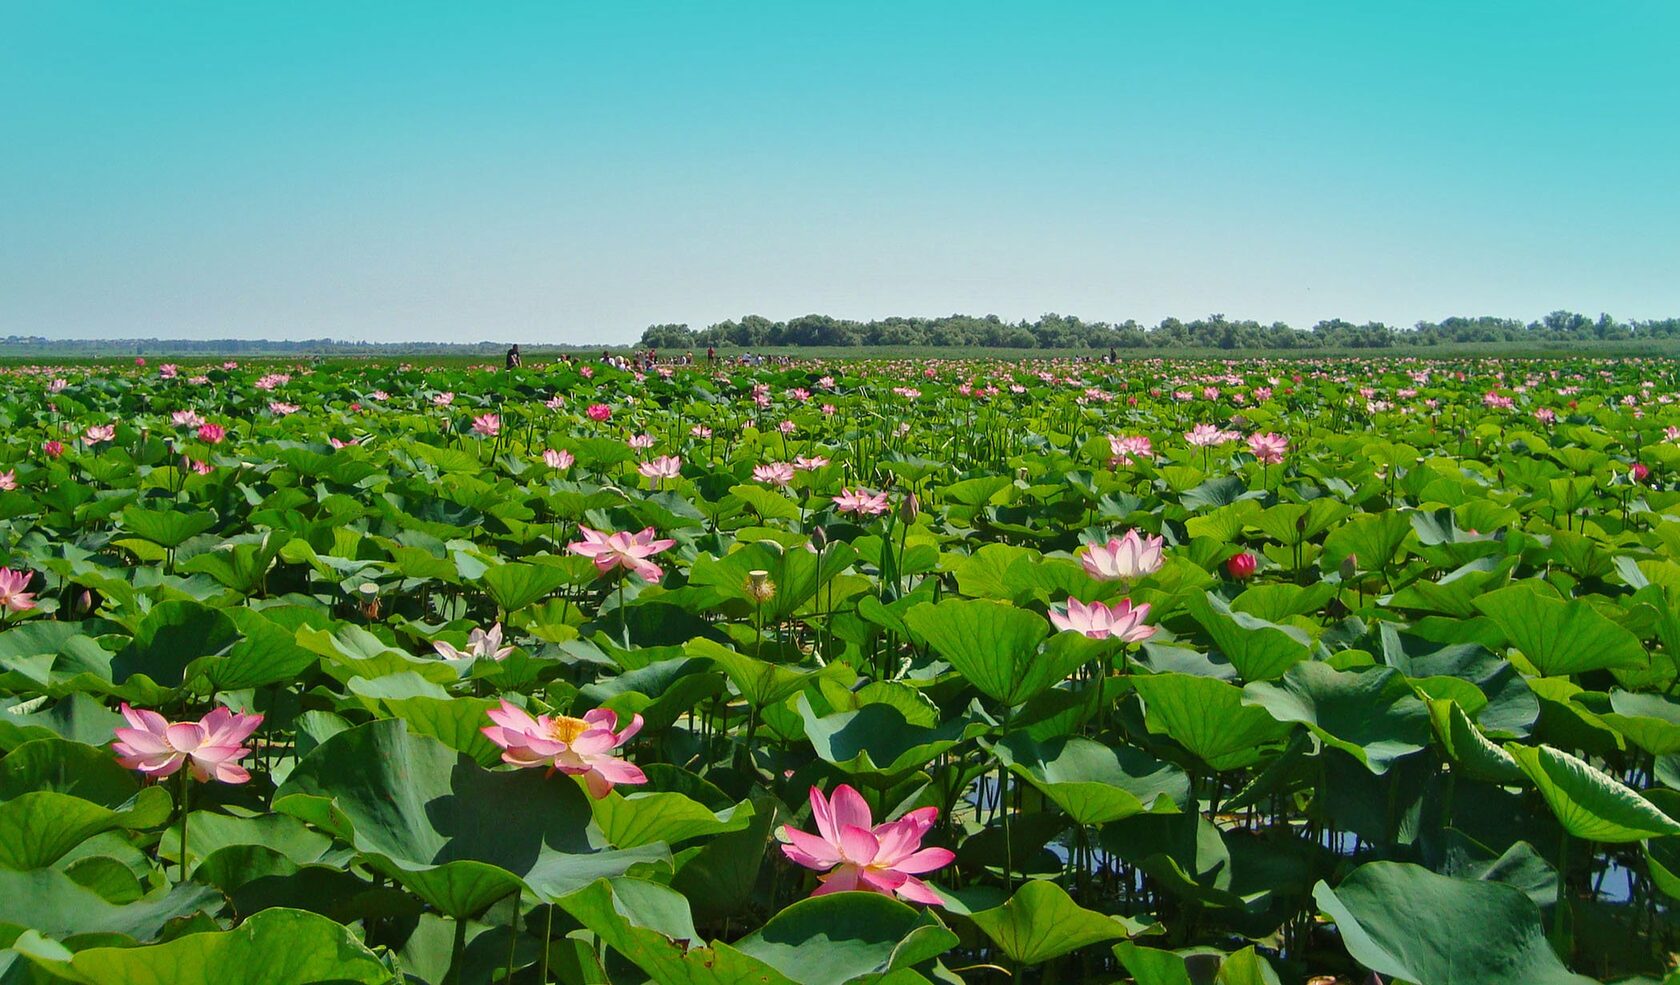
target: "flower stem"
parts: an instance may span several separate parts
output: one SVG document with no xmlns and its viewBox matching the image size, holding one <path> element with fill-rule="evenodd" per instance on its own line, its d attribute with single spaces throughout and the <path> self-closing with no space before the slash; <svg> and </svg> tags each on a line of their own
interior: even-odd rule
<svg viewBox="0 0 1680 985">
<path fill-rule="evenodd" d="M 183 768 L 177 773 L 180 777 L 180 793 L 181 813 L 179 867 L 179 882 L 186 882 L 188 859 L 188 822 L 190 791 L 190 770 Z"/>
</svg>

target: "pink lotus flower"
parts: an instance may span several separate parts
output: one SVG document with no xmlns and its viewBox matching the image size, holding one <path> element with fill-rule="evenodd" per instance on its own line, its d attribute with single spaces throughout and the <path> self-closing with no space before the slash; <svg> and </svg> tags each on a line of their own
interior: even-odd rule
<svg viewBox="0 0 1680 985">
<path fill-rule="evenodd" d="M 484 658 L 500 661 L 506 658 L 515 649 L 512 645 L 502 646 L 503 630 L 499 622 L 492 626 L 488 632 L 481 628 L 475 627 L 469 634 L 467 650 L 463 651 L 444 641 L 433 641 L 434 650 L 444 659 L 455 661 Z"/>
<path fill-rule="evenodd" d="M 1151 440 L 1144 436 L 1132 436 L 1110 435 L 1108 439 L 1111 451 L 1111 465 L 1132 464 L 1134 456 L 1152 460 L 1154 452 Z"/>
<path fill-rule="evenodd" d="M 596 403 L 588 406 L 586 410 L 586 415 L 593 421 L 598 422 L 604 422 L 610 419 L 612 412 L 610 407 L 605 404 Z"/>
<path fill-rule="evenodd" d="M 63 391 L 68 385 L 68 381 L 63 378 L 54 378 L 50 383 L 48 387 L 48 392 L 56 394 Z"/>
<path fill-rule="evenodd" d="M 498 414 L 488 413 L 473 418 L 472 431 L 484 437 L 494 437 L 498 435 L 501 429 L 501 420 Z"/>
<path fill-rule="evenodd" d="M 18 488 L 15 472 L 15 470 L 7 470 L 0 473 L 0 491 L 14 491 Z"/>
<path fill-rule="evenodd" d="M 840 496 L 833 497 L 833 501 L 839 512 L 873 516 L 886 513 L 889 509 L 887 493 L 873 493 L 866 489 L 861 488 L 854 491 L 849 488 L 843 488 Z"/>
<path fill-rule="evenodd" d="M 563 408 L 566 402 L 564 397 L 560 394 L 556 394 L 545 402 L 545 406 L 552 411 L 557 411 Z"/>
<path fill-rule="evenodd" d="M 1650 469 L 1642 463 L 1634 463 L 1630 468 L 1630 476 L 1634 482 L 1642 482 L 1650 475 Z"/>
<path fill-rule="evenodd" d="M 43 442 L 42 449 L 44 454 L 51 458 L 56 459 L 62 456 L 64 449 L 64 445 L 58 440 L 49 439 Z"/>
<path fill-rule="evenodd" d="M 178 375 L 178 367 L 174 364 L 163 364 L 159 369 L 160 377 L 164 379 L 175 379 Z"/>
<path fill-rule="evenodd" d="M 793 462 L 793 466 L 796 471 L 810 471 L 822 468 L 830 464 L 830 459 L 823 456 L 796 456 Z"/>
<path fill-rule="evenodd" d="M 711 428 L 704 425 L 697 424 L 690 429 L 690 434 L 695 437 L 701 439 L 707 439 L 711 438 L 713 433 Z"/>
<path fill-rule="evenodd" d="M 1151 607 L 1147 602 L 1133 607 L 1129 599 L 1122 599 L 1111 606 L 1098 602 L 1086 605 L 1075 598 L 1069 597 L 1066 615 L 1053 609 L 1049 614 L 1050 621 L 1060 631 L 1075 631 L 1093 639 L 1116 638 L 1128 643 L 1139 642 L 1154 635 L 1158 628 L 1144 623 Z"/>
<path fill-rule="evenodd" d="M 780 488 L 788 485 L 794 479 L 794 470 L 791 464 L 780 462 L 776 462 L 753 467 L 752 477 L 755 481 Z"/>
<path fill-rule="evenodd" d="M 184 456 L 184 466 L 187 468 L 200 475 L 208 475 L 213 471 L 213 467 L 207 462 L 202 460 L 193 459 Z"/>
<path fill-rule="evenodd" d="M 36 604 L 33 593 L 26 591 L 32 578 L 32 571 L 15 571 L 9 568 L 0 568 L 0 610 L 8 612 L 22 612 L 35 608 Z"/>
<path fill-rule="evenodd" d="M 297 412 L 302 409 L 299 405 L 278 401 L 272 401 L 268 404 L 270 412 L 278 416 L 283 417 Z"/>
<path fill-rule="evenodd" d="M 615 732 L 618 716 L 609 709 L 597 708 L 580 717 L 543 715 L 535 718 L 503 698 L 499 708 L 486 711 L 493 724 L 482 728 L 481 732 L 503 750 L 502 761 L 521 767 L 546 766 L 569 775 L 583 775 L 590 794 L 597 799 L 604 798 L 617 784 L 636 785 L 648 782 L 640 768 L 611 754 L 624 745 L 642 728 L 643 717 L 635 714 L 624 730 Z"/>
<path fill-rule="evenodd" d="M 785 856 L 797 864 L 824 873 L 813 896 L 854 890 L 878 893 L 928 905 L 940 905 L 942 901 L 918 876 L 950 864 L 956 856 L 946 848 L 920 848 L 921 842 L 938 817 L 938 808 L 924 807 L 908 812 L 896 821 L 873 824 L 871 811 L 861 795 L 849 785 L 840 784 L 828 800 L 815 785 L 810 789 L 809 798 L 818 834 L 813 835 L 785 824 L 777 833 Z"/>
<path fill-rule="evenodd" d="M 648 449 L 654 446 L 655 440 L 651 435 L 643 433 L 634 435 L 627 440 L 627 444 L 630 449 L 639 451 Z"/>
<path fill-rule="evenodd" d="M 574 457 L 566 450 L 545 449 L 542 456 L 544 462 L 549 468 L 562 469 L 569 468 L 575 461 Z"/>
<path fill-rule="evenodd" d="M 92 445 L 113 440 L 115 435 L 115 425 L 104 425 L 102 426 L 90 426 L 84 431 L 83 439 L 87 444 Z"/>
<path fill-rule="evenodd" d="M 454 398 L 453 392 L 443 392 L 433 396 L 432 403 L 438 407 L 448 407 L 452 405 Z"/>
<path fill-rule="evenodd" d="M 660 456 L 638 465 L 638 472 L 645 477 L 656 480 L 661 480 L 674 477 L 679 475 L 682 462 L 679 456 Z"/>
<path fill-rule="evenodd" d="M 1198 447 L 1210 447 L 1229 443 L 1239 438 L 1236 433 L 1219 429 L 1209 424 L 1199 424 L 1184 435 L 1188 444 Z"/>
<path fill-rule="evenodd" d="M 251 775 L 236 762 L 252 751 L 242 744 L 263 721 L 263 715 L 237 713 L 225 707 L 217 707 L 198 722 L 169 723 L 155 711 L 135 709 L 124 702 L 120 710 L 132 727 L 116 729 L 113 747 L 122 766 L 159 778 L 174 774 L 185 765 L 200 783 L 212 779 L 231 784 L 247 783 Z"/>
<path fill-rule="evenodd" d="M 651 582 L 657 582 L 664 574 L 660 566 L 646 559 L 673 546 L 676 541 L 669 539 L 654 540 L 655 530 L 650 526 L 633 535 L 627 532 L 605 533 L 580 525 L 578 530 L 585 540 L 568 544 L 568 550 L 572 553 L 593 559 L 598 572 L 605 574 L 618 567 L 638 575 Z"/>
<path fill-rule="evenodd" d="M 1134 581 L 1158 571 L 1163 563 L 1164 538 L 1160 536 L 1141 537 L 1136 529 L 1128 530 L 1123 538 L 1112 538 L 1105 544 L 1091 544 L 1080 558 L 1083 568 L 1090 577 L 1102 581 Z"/>
<path fill-rule="evenodd" d="M 223 441 L 226 435 L 226 430 L 223 426 L 213 423 L 204 423 L 197 429 L 197 436 L 203 441 L 210 444 L 218 444 Z"/>
<path fill-rule="evenodd" d="M 172 413 L 172 421 L 176 426 L 186 428 L 196 428 L 204 424 L 204 420 L 193 410 L 182 410 Z"/>
<path fill-rule="evenodd" d="M 1290 443 L 1286 437 L 1273 433 L 1257 434 L 1249 436 L 1247 443 L 1251 452 L 1262 465 L 1280 464 L 1288 449 Z"/>
</svg>

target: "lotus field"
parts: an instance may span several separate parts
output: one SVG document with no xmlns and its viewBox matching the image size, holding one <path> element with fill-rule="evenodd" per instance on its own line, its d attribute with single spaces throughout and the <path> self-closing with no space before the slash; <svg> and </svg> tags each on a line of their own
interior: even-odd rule
<svg viewBox="0 0 1680 985">
<path fill-rule="evenodd" d="M 1140 985 L 1664 981 L 1680 938 L 1680 364 L 1563 360 L 1212 362 L 791 361 L 772 366 L 569 363 L 502 370 L 377 362 L 8 368 L 0 484 L 0 944 L 0 983 L 553 983 L 1136 982 Z"/>
</svg>

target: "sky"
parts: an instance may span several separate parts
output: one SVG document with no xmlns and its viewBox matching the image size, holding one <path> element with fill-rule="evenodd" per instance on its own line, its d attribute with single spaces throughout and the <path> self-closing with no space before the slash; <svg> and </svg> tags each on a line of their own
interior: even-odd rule
<svg viewBox="0 0 1680 985">
<path fill-rule="evenodd" d="M 0 336 L 630 342 L 650 323 L 708 324 L 734 316 L 995 314 L 1011 320 L 1053 312 L 1111 321 L 1223 315 L 1308 326 L 1325 317 L 1406 325 L 1462 313 L 1534 318 L 1558 308 L 1629 318 L 1680 316 L 1680 4 L 1669 2 L 1015 2 L 519 2 L 107 2 L 0 0 Z"/>
</svg>

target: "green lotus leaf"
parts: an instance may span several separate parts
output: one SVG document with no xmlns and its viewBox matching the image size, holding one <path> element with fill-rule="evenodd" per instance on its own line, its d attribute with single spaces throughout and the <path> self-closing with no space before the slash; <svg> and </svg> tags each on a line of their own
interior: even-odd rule
<svg viewBox="0 0 1680 985">
<path fill-rule="evenodd" d="M 1609 668 L 1644 668 L 1649 663 L 1645 649 L 1631 632 L 1611 621 L 1582 599 L 1563 600 L 1550 597 L 1524 583 L 1482 595 L 1474 601 L 1477 608 L 1492 619 L 1541 676 L 1562 676 Z"/>
<path fill-rule="evenodd" d="M 1081 825 L 1101 824 L 1143 813 L 1176 813 L 1188 807 L 1189 781 L 1183 771 L 1130 746 L 1110 746 L 1084 738 L 1061 738 L 1040 744 L 1024 736 L 1013 735 L 993 746 L 996 755 L 1011 771 L 1033 785 Z"/>
<path fill-rule="evenodd" d="M 393 973 L 351 930 L 325 917 L 300 910 L 277 908 L 257 912 L 231 931 L 193 933 L 162 944 L 139 947 L 95 947 L 73 952 L 37 934 L 26 934 L 12 946 L 38 966 L 65 980 L 89 985 L 122 982 L 144 985 L 299 985 L 316 982 L 387 984 Z"/>
<path fill-rule="evenodd" d="M 1260 681 L 1276 679 L 1292 666 L 1311 657 L 1311 641 L 1307 634 L 1295 627 L 1278 625 L 1248 614 L 1234 611 L 1221 599 L 1210 592 L 1197 592 L 1185 599 L 1185 608 L 1208 633 L 1217 647 L 1245 681 Z"/>
<path fill-rule="evenodd" d="M 1592 980 L 1568 971 L 1542 933 L 1539 907 L 1518 889 L 1495 882 L 1454 879 L 1408 863 L 1372 862 L 1361 866 L 1334 888 L 1321 881 L 1313 891 L 1320 910 L 1334 922 L 1349 952 L 1358 963 L 1382 975 L 1417 983 L 1477 982 L 1486 985 L 1588 985 Z"/>
<path fill-rule="evenodd" d="M 1130 937 L 1140 929 L 1135 924 L 1081 907 L 1060 886 L 1046 880 L 1030 880 L 1023 884 L 1009 900 L 998 907 L 970 914 L 970 918 L 1012 961 L 1029 965 L 1049 960 L 1093 944 Z"/>
<path fill-rule="evenodd" d="M 412 734 L 401 720 L 381 720 L 343 731 L 322 742 L 297 765 L 276 795 L 275 810 L 297 816 L 345 840 L 438 909 L 456 918 L 471 916 L 525 886 L 541 897 L 556 897 L 603 876 L 621 874 L 631 866 L 668 857 L 662 845 L 612 852 L 592 817 L 587 795 L 573 778 L 563 776 L 545 777 L 543 770 L 488 771 L 434 739 Z"/>
<path fill-rule="evenodd" d="M 1286 739 L 1293 727 L 1272 717 L 1266 710 L 1243 702 L 1243 689 L 1219 679 L 1180 673 L 1166 673 L 1136 677 L 1132 683 L 1144 700 L 1146 725 L 1151 733 L 1170 737 L 1216 772 L 1253 765 L 1261 758 L 1267 745 Z"/>
<path fill-rule="evenodd" d="M 1056 683 L 1082 663 L 1083 657 L 1070 660 L 1047 659 L 1039 655 L 1039 646 L 1051 628 L 1041 616 L 1004 603 L 980 600 L 948 599 L 939 603 L 915 607 L 904 617 L 909 628 L 925 639 L 930 647 L 982 693 L 1009 707 L 1017 706 Z"/>
<path fill-rule="evenodd" d="M 845 892 L 804 899 L 784 909 L 757 931 L 734 943 L 737 950 L 776 969 L 789 980 L 804 985 L 850 982 L 907 968 L 937 957 L 958 944 L 958 938 L 927 909 L 918 909 L 876 893 Z"/>
<path fill-rule="evenodd" d="M 1650 802 L 1609 775 L 1569 753 L 1546 746 L 1534 747 L 1508 743 L 1504 746 L 1535 785 L 1563 828 L 1572 836 L 1590 841 L 1622 843 L 1657 837 L 1680 835 L 1680 824 Z"/>
<path fill-rule="evenodd" d="M 1280 721 L 1304 723 L 1320 740 L 1351 755 L 1375 774 L 1384 774 L 1396 760 L 1425 748 L 1429 735 L 1428 711 L 1399 672 L 1387 667 L 1340 672 L 1320 662 L 1306 662 L 1293 665 L 1278 683 L 1258 682 L 1246 685 L 1244 701 L 1264 708 Z"/>
</svg>

